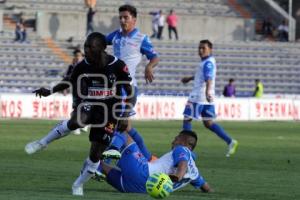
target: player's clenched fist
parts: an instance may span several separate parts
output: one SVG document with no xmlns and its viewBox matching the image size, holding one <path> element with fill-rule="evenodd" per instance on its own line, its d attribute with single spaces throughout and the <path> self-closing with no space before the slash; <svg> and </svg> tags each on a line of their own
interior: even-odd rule
<svg viewBox="0 0 300 200">
<path fill-rule="evenodd" d="M 36 96 L 42 97 L 42 96 L 46 97 L 50 95 L 51 94 L 50 90 L 43 87 L 42 87 L 38 89 L 33 91 L 34 92 L 31 92 L 36 94 Z"/>
</svg>

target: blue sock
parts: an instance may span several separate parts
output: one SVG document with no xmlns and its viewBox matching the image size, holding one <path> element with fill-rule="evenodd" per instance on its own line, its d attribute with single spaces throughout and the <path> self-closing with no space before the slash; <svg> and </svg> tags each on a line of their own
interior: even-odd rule
<svg viewBox="0 0 300 200">
<path fill-rule="evenodd" d="M 144 142 L 142 137 L 141 136 L 135 128 L 132 128 L 128 133 L 132 138 L 138 146 L 140 149 L 142 153 L 148 161 L 151 159 L 152 155 L 148 149 L 147 148 Z"/>
<path fill-rule="evenodd" d="M 228 144 L 230 144 L 232 140 L 231 138 L 224 130 L 221 126 L 215 123 L 209 128 L 209 129 L 215 133 L 221 138 Z"/>
<path fill-rule="evenodd" d="M 182 126 L 183 130 L 193 131 L 192 130 L 192 125 L 191 121 L 184 120 L 183 123 L 183 128 Z"/>
<path fill-rule="evenodd" d="M 115 132 L 110 145 L 109 148 L 110 149 L 117 149 L 115 150 L 121 151 L 122 149 L 126 144 L 127 139 L 126 134 L 123 134 L 119 132 Z"/>
</svg>

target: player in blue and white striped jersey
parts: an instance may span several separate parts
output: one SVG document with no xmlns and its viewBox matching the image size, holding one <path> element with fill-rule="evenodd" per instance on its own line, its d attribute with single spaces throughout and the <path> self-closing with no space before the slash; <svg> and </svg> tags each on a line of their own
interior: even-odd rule
<svg viewBox="0 0 300 200">
<path fill-rule="evenodd" d="M 172 142 L 172 150 L 159 158 L 153 162 L 149 162 L 142 153 L 138 146 L 130 136 L 127 136 L 125 147 L 122 150 L 122 155 L 117 164 L 117 169 L 103 162 L 101 164 L 102 171 L 107 177 L 107 182 L 121 192 L 136 193 L 146 193 L 145 184 L 149 176 L 155 173 L 160 172 L 168 174 L 173 182 L 174 191 L 189 184 L 193 185 L 196 189 L 200 189 L 204 192 L 212 192 L 212 190 L 208 184 L 201 175 L 195 163 L 195 156 L 192 151 L 195 147 L 197 143 L 197 135 L 192 131 L 187 131 L 183 130 L 177 135 Z"/>
<path fill-rule="evenodd" d="M 142 59 L 142 57 L 144 54 L 149 61 L 145 68 L 145 79 L 147 83 L 151 83 L 154 80 L 153 69 L 157 64 L 159 62 L 158 55 L 155 51 L 151 42 L 148 36 L 140 32 L 136 27 L 137 14 L 137 10 L 134 6 L 130 5 L 124 5 L 119 7 L 119 20 L 121 28 L 107 35 L 106 38 L 107 44 L 113 46 L 113 54 L 117 57 L 122 60 L 127 64 L 130 74 L 132 78 L 132 84 L 134 88 L 134 96 L 131 103 L 133 108 L 136 103 L 138 92 L 136 77 L 136 71 L 138 66 Z M 145 154 L 146 158 L 150 160 L 152 156 L 144 144 L 143 140 L 138 133 L 136 129 L 131 127 L 130 120 L 127 129 L 128 134 L 135 139 L 136 143 L 140 143 L 141 151 Z M 109 157 L 120 156 L 119 152 L 114 151 L 120 149 L 120 141 L 117 137 L 112 141 L 111 149 L 105 152 L 103 156 Z M 130 115 L 131 116 L 135 114 L 134 110 Z"/>
<path fill-rule="evenodd" d="M 226 156 L 228 157 L 234 154 L 238 146 L 238 142 L 230 137 L 223 129 L 223 128 L 212 120 L 216 117 L 215 110 L 214 102 L 215 90 L 215 86 L 216 70 L 217 70 L 215 58 L 212 56 L 212 52 L 213 44 L 208 40 L 202 40 L 199 44 L 198 51 L 201 61 L 198 66 L 196 70 L 195 76 L 185 77 L 181 79 L 182 83 L 187 83 L 192 80 L 194 80 L 194 85 L 190 94 L 183 115 L 184 113 L 183 130 L 192 130 L 192 120 L 201 118 L 204 124 L 204 126 L 213 132 L 226 142 L 228 146 L 228 150 Z"/>
</svg>

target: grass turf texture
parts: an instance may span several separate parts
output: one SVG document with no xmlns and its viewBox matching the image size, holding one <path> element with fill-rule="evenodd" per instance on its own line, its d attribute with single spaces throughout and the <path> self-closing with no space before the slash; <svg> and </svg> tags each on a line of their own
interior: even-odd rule
<svg viewBox="0 0 300 200">
<path fill-rule="evenodd" d="M 198 156 L 197 164 L 202 174 L 214 189 L 216 193 L 204 194 L 190 186 L 173 193 L 166 199 L 195 199 L 210 200 L 214 199 L 223 200 L 235 199 L 248 200 L 252 199 L 259 200 L 300 199 L 300 192 L 299 188 L 300 182 L 300 122 L 220 122 L 227 132 L 239 141 L 240 145 L 235 156 L 230 158 L 224 157 L 228 146 L 211 132 L 205 129 L 200 122 L 194 122 L 194 130 L 198 133 L 199 143 L 195 150 Z M 149 195 L 133 194 L 123 194 L 118 192 L 105 182 L 100 183 L 92 180 L 85 185 L 85 197 L 75 197 L 71 195 L 71 186 L 78 174 L 84 160 L 88 154 L 89 148 L 88 135 L 84 133 L 78 136 L 71 135 L 53 143 L 44 151 L 30 156 L 25 154 L 24 147 L 26 143 L 39 138 L 48 132 L 56 123 L 55 121 L 27 120 L 0 120 L 0 200 L 18 200 L 59 199 L 63 200 L 72 199 L 107 199 L 111 200 L 128 199 L 151 199 Z M 170 150 L 170 144 L 173 138 L 181 128 L 181 121 L 135 121 L 134 125 L 142 134 L 150 150 L 158 156 Z"/>
</svg>

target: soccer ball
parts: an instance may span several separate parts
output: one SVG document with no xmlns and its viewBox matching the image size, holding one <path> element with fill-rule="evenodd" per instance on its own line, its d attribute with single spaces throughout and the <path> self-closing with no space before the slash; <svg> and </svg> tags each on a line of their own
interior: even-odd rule
<svg viewBox="0 0 300 200">
<path fill-rule="evenodd" d="M 146 184 L 146 188 L 147 192 L 151 197 L 155 198 L 159 198 L 161 199 L 166 197 L 170 195 L 170 194 L 173 190 L 173 184 L 170 178 L 167 174 L 163 173 L 155 173 L 148 177 Z"/>
</svg>

